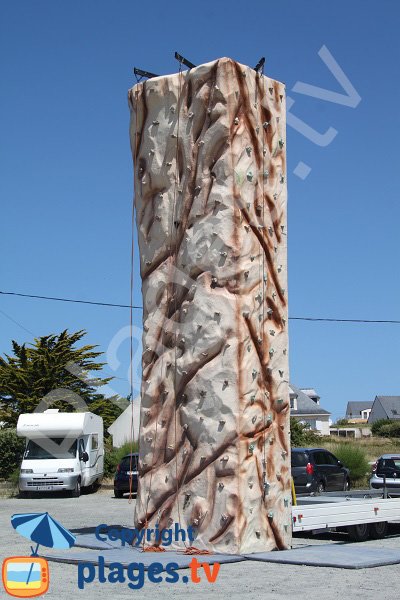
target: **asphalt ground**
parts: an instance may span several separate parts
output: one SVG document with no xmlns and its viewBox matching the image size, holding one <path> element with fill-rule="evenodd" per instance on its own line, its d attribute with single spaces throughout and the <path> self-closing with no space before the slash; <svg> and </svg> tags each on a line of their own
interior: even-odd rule
<svg viewBox="0 0 400 600">
<path fill-rule="evenodd" d="M 136 596 L 176 600 L 189 597 L 195 599 L 219 598 L 240 599 L 265 599 L 328 600 L 340 598 L 353 599 L 395 599 L 400 591 L 400 565 L 354 570 L 255 562 L 249 561 L 221 565 L 215 583 L 209 583 L 203 573 L 199 584 L 189 580 L 186 584 L 181 578 L 190 571 L 179 571 L 179 581 L 174 583 L 155 583 L 145 580 L 142 589 L 130 589 L 128 577 L 125 582 L 99 582 L 97 566 L 92 583 L 87 582 L 83 590 L 78 588 L 78 566 L 50 561 L 50 586 L 46 597 L 61 600 L 69 600 L 77 596 L 91 600 L 109 598 L 115 595 L 122 599 Z M 101 523 L 123 527 L 133 527 L 134 499 L 130 504 L 127 498 L 115 499 L 112 490 L 101 490 L 94 494 L 83 495 L 79 498 L 50 495 L 29 499 L 16 498 L 0 500 L 0 548 L 1 560 L 10 556 L 29 556 L 31 542 L 18 534 L 11 526 L 10 519 L 14 513 L 47 512 L 66 527 L 78 533 L 91 531 Z M 293 548 L 313 544 L 342 543 L 347 541 L 346 534 L 330 534 L 314 537 L 303 535 L 294 538 Z M 400 550 L 400 525 L 393 525 L 386 539 L 365 541 L 362 545 Z M 2 589 L 0 595 L 7 596 Z M 109 572 L 105 569 L 106 579 Z"/>
</svg>

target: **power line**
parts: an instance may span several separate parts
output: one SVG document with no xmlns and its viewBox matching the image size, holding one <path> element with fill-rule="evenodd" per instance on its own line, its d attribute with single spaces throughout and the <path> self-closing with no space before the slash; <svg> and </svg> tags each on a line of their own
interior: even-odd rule
<svg viewBox="0 0 400 600">
<path fill-rule="evenodd" d="M 27 294 L 14 292 L 6 292 L 0 290 L 1 295 L 15 296 L 20 297 L 53 301 L 84 304 L 90 305 L 111 307 L 114 308 L 122 308 L 142 310 L 142 306 L 112 303 L 105 302 L 74 299 L 59 297 L 52 297 L 48 296 Z M 368 319 L 355 319 L 333 318 L 303 317 L 289 317 L 289 320 L 296 321 L 327 322 L 357 323 L 396 324 L 400 324 L 400 320 Z"/>
</svg>

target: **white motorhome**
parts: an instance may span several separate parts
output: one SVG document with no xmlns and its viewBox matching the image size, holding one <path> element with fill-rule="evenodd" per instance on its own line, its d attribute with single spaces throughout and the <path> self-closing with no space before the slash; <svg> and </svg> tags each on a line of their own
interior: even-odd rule
<svg viewBox="0 0 400 600">
<path fill-rule="evenodd" d="M 78 497 L 82 487 L 94 486 L 102 479 L 104 466 L 103 422 L 102 418 L 90 412 L 74 413 L 63 413 L 55 409 L 48 409 L 42 413 L 20 414 L 17 425 L 17 435 L 26 438 L 26 446 L 20 470 L 19 489 L 22 494 L 46 491 L 61 491 L 70 490 L 73 496 Z"/>
</svg>

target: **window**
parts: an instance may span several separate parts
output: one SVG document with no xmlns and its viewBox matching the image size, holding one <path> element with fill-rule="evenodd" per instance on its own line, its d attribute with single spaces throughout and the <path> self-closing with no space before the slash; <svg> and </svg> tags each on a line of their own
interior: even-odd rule
<svg viewBox="0 0 400 600">
<path fill-rule="evenodd" d="M 338 461 L 333 455 L 329 453 L 325 453 L 326 458 L 326 462 L 325 464 L 331 465 L 338 466 Z"/>
<path fill-rule="evenodd" d="M 314 453 L 313 454 L 314 461 L 316 465 L 322 465 L 327 464 L 326 461 L 326 456 L 325 458 L 326 453 L 322 451 L 318 451 Z"/>
<path fill-rule="evenodd" d="M 292 450 L 291 459 L 291 466 L 294 467 L 299 467 L 306 466 L 308 462 L 308 458 L 306 454 L 303 452 L 293 452 Z"/>
<path fill-rule="evenodd" d="M 98 448 L 98 434 L 92 434 L 91 446 L 91 450 L 97 450 Z"/>
<path fill-rule="evenodd" d="M 26 460 L 36 459 L 39 460 L 76 458 L 77 442 L 76 440 L 60 438 L 43 438 L 35 441 L 29 440 L 25 451 L 24 458 Z"/>
</svg>

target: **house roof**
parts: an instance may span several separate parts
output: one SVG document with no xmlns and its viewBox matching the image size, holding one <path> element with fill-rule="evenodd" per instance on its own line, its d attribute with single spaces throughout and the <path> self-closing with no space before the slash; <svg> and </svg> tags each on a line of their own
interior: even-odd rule
<svg viewBox="0 0 400 600">
<path fill-rule="evenodd" d="M 388 418 L 391 419 L 400 419 L 400 396 L 376 396 L 375 401 L 379 401 Z"/>
<path fill-rule="evenodd" d="M 371 409 L 374 402 L 370 401 L 350 401 L 347 405 L 346 414 L 347 416 L 351 415 L 355 416 L 357 414 L 361 413 L 361 411 Z"/>
<path fill-rule="evenodd" d="M 295 386 L 291 384 L 289 385 L 291 396 L 294 396 L 297 400 L 297 410 L 291 409 L 291 416 L 310 415 L 330 415 L 330 412 L 322 408 L 317 404 L 307 395 L 300 389 Z"/>
<path fill-rule="evenodd" d="M 308 396 L 312 398 L 313 397 L 315 397 L 319 399 L 320 397 L 319 395 L 314 388 L 311 388 L 307 387 L 305 388 L 300 388 L 300 390 L 306 394 Z"/>
</svg>

